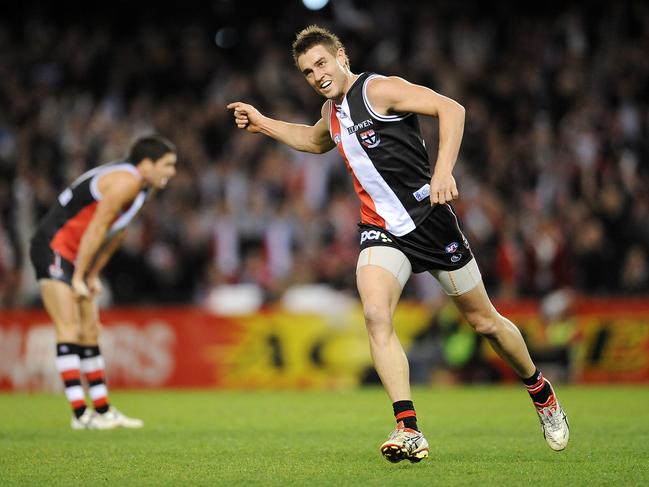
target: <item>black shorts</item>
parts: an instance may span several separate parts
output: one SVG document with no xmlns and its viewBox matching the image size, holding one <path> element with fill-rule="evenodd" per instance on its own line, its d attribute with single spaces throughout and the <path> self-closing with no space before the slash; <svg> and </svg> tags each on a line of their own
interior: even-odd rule
<svg viewBox="0 0 649 487">
<path fill-rule="evenodd" d="M 35 271 L 37 280 L 44 279 L 53 279 L 61 281 L 71 285 L 72 278 L 74 271 L 74 264 L 69 261 L 50 248 L 49 243 L 36 239 L 31 241 L 30 250 L 30 258 Z"/>
<path fill-rule="evenodd" d="M 473 257 L 468 241 L 462 232 L 457 217 L 449 204 L 435 206 L 425 221 L 409 233 L 400 237 L 394 236 L 386 230 L 372 225 L 359 223 L 360 249 L 376 246 L 388 246 L 396 248 L 404 253 L 410 261 L 414 273 L 436 270 L 452 271 L 464 267 Z"/>
</svg>

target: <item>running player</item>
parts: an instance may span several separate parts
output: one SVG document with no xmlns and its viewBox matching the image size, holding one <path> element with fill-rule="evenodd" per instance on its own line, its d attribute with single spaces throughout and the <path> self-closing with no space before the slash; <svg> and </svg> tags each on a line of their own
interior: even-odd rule
<svg viewBox="0 0 649 487">
<path fill-rule="evenodd" d="M 412 272 L 431 271 L 477 333 L 483 335 L 521 378 L 526 386 L 538 414 L 546 441 L 554 451 L 566 448 L 569 437 L 568 422 L 551 386 L 534 365 L 518 328 L 495 310 L 485 290 L 478 267 L 450 202 L 459 196 L 452 170 L 457 158 L 463 133 L 465 111 L 460 104 L 425 87 L 412 84 L 398 77 L 387 77 L 372 73 L 353 74 L 344 48 L 337 36 L 319 26 L 311 26 L 299 32 L 293 44 L 293 60 L 310 86 L 326 100 L 322 107 L 320 120 L 313 126 L 294 124 L 268 118 L 251 105 L 240 102 L 230 103 L 227 108 L 233 110 L 236 126 L 252 133 L 262 133 L 301 151 L 322 153 L 337 147 L 346 164 L 361 202 L 359 231 L 360 249 L 356 273 L 374 365 L 392 402 L 397 427 L 380 448 L 386 459 L 394 463 L 406 459 L 415 463 L 428 456 L 428 443 L 419 429 L 411 396 L 407 358 L 393 328 L 393 314 L 404 285 Z M 433 176 L 416 114 L 438 117 L 439 121 L 440 143 Z"/>
<path fill-rule="evenodd" d="M 109 163 L 95 168 L 83 174 L 59 194 L 57 201 L 39 224 L 31 242 L 30 257 L 40 284 L 42 301 L 56 328 L 57 350 L 56 367 L 63 380 L 67 398 L 73 410 L 71 425 L 73 429 L 111 429 L 116 427 L 141 428 L 144 421 L 128 417 L 109 404 L 103 362 L 98 343 L 101 328 L 96 297 L 101 290 L 100 273 L 122 241 L 127 226 L 154 190 L 162 189 L 175 174 L 176 150 L 172 143 L 160 136 L 153 135 L 139 138 L 134 143 L 126 160 Z M 94 411 L 87 407 L 80 374 L 85 376 Z"/>
</svg>

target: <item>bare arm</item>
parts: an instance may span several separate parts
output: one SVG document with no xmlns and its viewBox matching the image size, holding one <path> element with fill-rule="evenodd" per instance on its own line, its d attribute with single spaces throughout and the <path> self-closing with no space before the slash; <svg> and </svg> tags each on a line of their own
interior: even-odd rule
<svg viewBox="0 0 649 487">
<path fill-rule="evenodd" d="M 269 118 L 263 115 L 253 106 L 239 102 L 232 102 L 226 108 L 233 110 L 236 123 L 238 127 L 252 133 L 262 133 L 299 151 L 315 153 L 324 153 L 336 146 L 330 138 L 325 111 L 326 102 L 322 110 L 322 117 L 314 126 L 290 123 Z"/>
<path fill-rule="evenodd" d="M 91 268 L 88 272 L 86 278 L 87 285 L 91 294 L 98 294 L 101 290 L 101 283 L 99 277 L 101 272 L 109 261 L 112 256 L 121 245 L 126 234 L 126 229 L 124 228 L 115 234 L 99 251 L 97 256 L 94 260 Z"/>
<path fill-rule="evenodd" d="M 103 258 L 98 254 L 105 240 L 109 227 L 118 215 L 122 208 L 131 203 L 139 191 L 141 183 L 139 179 L 129 173 L 120 171 L 103 176 L 99 183 L 99 188 L 103 198 L 99 202 L 91 220 L 82 236 L 75 264 L 75 269 L 72 279 L 72 288 L 79 297 L 89 297 L 90 293 L 86 284 L 86 278 L 90 271 L 93 260 Z"/>
<path fill-rule="evenodd" d="M 431 182 L 431 191 L 430 198 L 431 204 L 444 203 L 458 197 L 458 191 L 452 173 L 459 151 L 463 135 L 465 115 L 465 110 L 459 103 L 428 88 L 410 83 L 398 77 L 390 77 L 371 80 L 368 86 L 368 97 L 374 109 L 383 114 L 408 113 L 415 113 L 439 118 L 439 127 L 440 139 L 438 153 Z"/>
</svg>

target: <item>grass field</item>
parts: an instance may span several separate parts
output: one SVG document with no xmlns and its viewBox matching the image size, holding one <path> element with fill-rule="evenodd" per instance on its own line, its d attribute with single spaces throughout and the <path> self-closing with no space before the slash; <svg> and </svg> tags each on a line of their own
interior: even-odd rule
<svg viewBox="0 0 649 487">
<path fill-rule="evenodd" d="M 144 430 L 70 431 L 68 409 L 62 395 L 0 394 L 0 485 L 157 485 L 347 485 L 351 486 L 478 485 L 616 486 L 649 485 L 649 388 L 560 388 L 560 396 L 571 421 L 571 443 L 565 452 L 553 453 L 545 444 L 535 415 L 523 390 L 515 387 L 478 387 L 451 389 L 415 389 L 414 398 L 422 428 L 431 445 L 431 458 L 418 464 L 390 464 L 381 458 L 377 448 L 393 427 L 390 404 L 381 389 L 367 389 L 351 392 L 116 392 L 110 397 L 126 413 L 146 419 Z"/>
</svg>

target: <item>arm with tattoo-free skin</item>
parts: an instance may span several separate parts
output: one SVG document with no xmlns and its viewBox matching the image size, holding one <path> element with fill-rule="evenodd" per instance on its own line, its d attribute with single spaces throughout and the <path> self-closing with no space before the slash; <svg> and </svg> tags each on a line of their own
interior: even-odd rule
<svg viewBox="0 0 649 487">
<path fill-rule="evenodd" d="M 100 274 L 114 253 L 121 245 L 126 234 L 126 229 L 122 229 L 110 238 L 100 250 L 97 256 L 94 260 L 91 268 L 86 275 L 86 282 L 88 289 L 92 295 L 96 295 L 100 293 L 102 289 L 100 278 Z"/>
<path fill-rule="evenodd" d="M 439 145 L 438 154 L 430 184 L 430 204 L 443 204 L 457 198 L 459 194 L 452 171 L 457 159 L 463 135 L 465 115 L 465 111 L 462 106 L 453 100 L 425 87 L 410 83 L 402 78 L 394 77 L 372 79 L 368 84 L 367 93 L 373 108 L 381 114 L 415 113 L 439 118 Z"/>
<path fill-rule="evenodd" d="M 90 222 L 81 239 L 79 249 L 75 263 L 75 269 L 72 279 L 72 287 L 76 296 L 80 298 L 89 298 L 91 294 L 86 280 L 90 272 L 93 262 L 97 258 L 101 258 L 98 254 L 105 243 L 105 239 L 110 226 L 122 209 L 131 203 L 137 195 L 141 188 L 141 179 L 126 171 L 120 171 L 103 175 L 98 182 L 99 190 L 102 196 Z"/>
<path fill-rule="evenodd" d="M 319 154 L 331 150 L 335 145 L 331 139 L 329 132 L 327 119 L 328 101 L 323 105 L 321 113 L 322 117 L 315 125 L 295 124 L 273 119 L 262 115 L 254 106 L 240 102 L 229 103 L 226 108 L 233 110 L 235 121 L 238 128 L 243 129 L 251 133 L 262 133 L 299 151 Z"/>
</svg>

